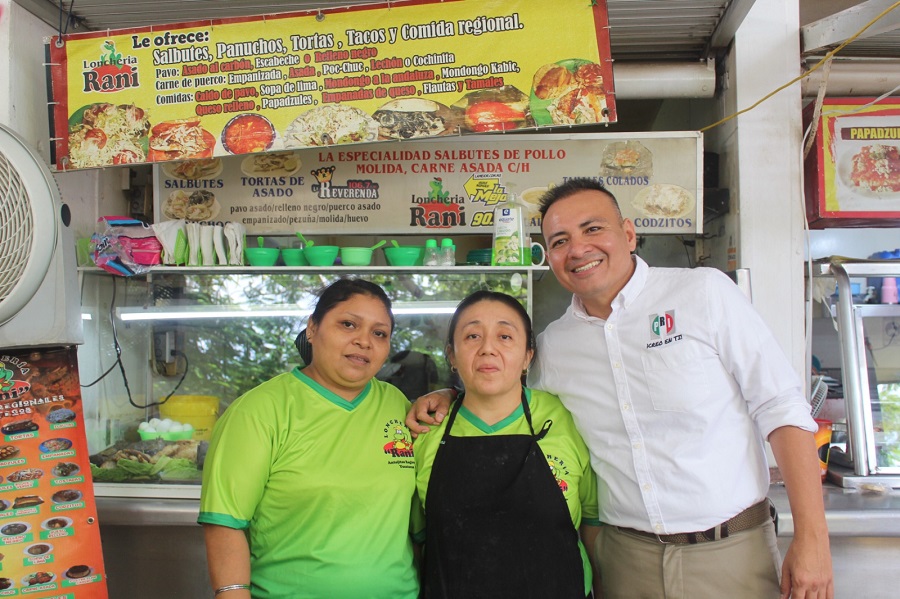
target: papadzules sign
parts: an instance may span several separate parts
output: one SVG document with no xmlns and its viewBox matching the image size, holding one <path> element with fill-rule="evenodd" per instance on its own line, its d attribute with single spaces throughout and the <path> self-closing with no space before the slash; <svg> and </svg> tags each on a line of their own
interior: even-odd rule
<svg viewBox="0 0 900 599">
<path fill-rule="evenodd" d="M 616 112 L 605 1 L 561 0 L 554 2 L 459 0 L 414 0 L 356 7 L 208 21 L 62 36 L 49 41 L 55 167 L 77 169 L 122 164 L 195 159 L 287 149 L 584 124 L 616 121 Z"/>
</svg>

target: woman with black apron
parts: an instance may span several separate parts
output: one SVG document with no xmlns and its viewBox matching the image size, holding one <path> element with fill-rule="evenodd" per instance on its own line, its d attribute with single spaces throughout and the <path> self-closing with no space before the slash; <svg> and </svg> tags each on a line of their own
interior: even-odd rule
<svg viewBox="0 0 900 599">
<path fill-rule="evenodd" d="M 417 491 L 425 510 L 425 544 L 423 594 L 426 599 L 528 598 L 541 599 L 582 599 L 591 592 L 591 571 L 577 532 L 581 523 L 597 525 L 597 487 L 586 447 L 574 427 L 572 418 L 555 396 L 525 388 L 520 381 L 534 354 L 533 332 L 528 314 L 517 300 L 503 293 L 480 291 L 462 300 L 451 321 L 446 354 L 453 370 L 458 373 L 466 392 L 455 402 L 446 421 L 416 441 Z"/>
</svg>

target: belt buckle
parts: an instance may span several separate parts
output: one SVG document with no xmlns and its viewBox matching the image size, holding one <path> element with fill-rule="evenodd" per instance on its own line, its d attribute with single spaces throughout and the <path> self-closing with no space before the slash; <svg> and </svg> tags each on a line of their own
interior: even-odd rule
<svg viewBox="0 0 900 599">
<path fill-rule="evenodd" d="M 670 536 L 668 535 L 661 535 L 654 533 L 654 535 L 659 543 L 663 545 L 675 544 L 675 543 L 663 540 L 663 536 Z"/>
<path fill-rule="evenodd" d="M 729 536 L 728 526 L 727 521 L 704 531 L 693 532 L 688 534 L 689 544 L 696 544 L 706 542 L 718 541 Z"/>
</svg>

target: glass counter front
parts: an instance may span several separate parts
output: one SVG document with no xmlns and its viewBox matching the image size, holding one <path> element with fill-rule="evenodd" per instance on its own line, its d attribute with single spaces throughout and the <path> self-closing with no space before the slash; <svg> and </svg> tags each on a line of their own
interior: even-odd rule
<svg viewBox="0 0 900 599">
<path fill-rule="evenodd" d="M 96 269 L 81 269 L 83 315 L 86 341 L 78 353 L 89 449 L 98 496 L 196 497 L 206 449 L 214 420 L 235 398 L 271 377 L 304 364 L 294 343 L 315 303 L 317 292 L 347 272 L 309 268 L 274 268 L 267 271 L 247 267 L 199 269 L 161 268 L 141 277 L 119 278 Z M 514 295 L 531 312 L 532 280 L 547 267 L 516 269 L 466 266 L 440 269 L 373 267 L 355 268 L 353 273 L 383 286 L 392 301 L 396 322 L 389 359 L 377 376 L 398 386 L 410 399 L 450 383 L 450 372 L 443 355 L 449 321 L 458 302 L 477 289 L 489 289 Z M 191 426 L 191 431 L 146 433 L 148 423 L 166 419 Z"/>
</svg>

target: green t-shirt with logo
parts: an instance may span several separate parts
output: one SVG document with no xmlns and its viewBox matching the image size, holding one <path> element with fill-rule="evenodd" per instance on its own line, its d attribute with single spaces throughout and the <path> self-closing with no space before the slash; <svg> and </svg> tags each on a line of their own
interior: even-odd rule
<svg viewBox="0 0 900 599">
<path fill-rule="evenodd" d="M 415 466 L 410 435 L 404 423 L 409 403 L 397 388 L 375 379 L 351 402 L 344 400 L 295 369 L 258 386 L 235 401 L 216 424 L 204 466 L 199 522 L 248 531 L 251 555 L 251 593 L 254 598 L 413 599 L 419 595 L 409 528 L 415 488 Z"/>
<path fill-rule="evenodd" d="M 598 506 L 596 476 L 591 467 L 588 450 L 576 429 L 571 415 L 556 396 L 545 392 L 526 388 L 525 393 L 532 416 L 532 424 L 537 434 L 547 420 L 552 420 L 552 425 L 546 436 L 538 443 L 546 458 L 566 502 L 575 528 L 583 523 L 600 526 Z M 509 416 L 493 425 L 487 424 L 463 405 L 460 409 L 450 434 L 457 437 L 531 434 L 521 404 Z M 427 434 L 421 435 L 415 440 L 415 456 L 417 471 L 417 492 L 419 500 L 427 513 L 426 497 L 434 459 L 448 421 L 446 417 L 441 426 L 432 426 Z M 585 594 L 590 591 L 592 579 L 591 569 L 585 548 L 579 543 L 585 575 Z M 416 537 L 418 541 L 425 540 L 427 548 L 423 527 L 417 527 Z"/>
</svg>

